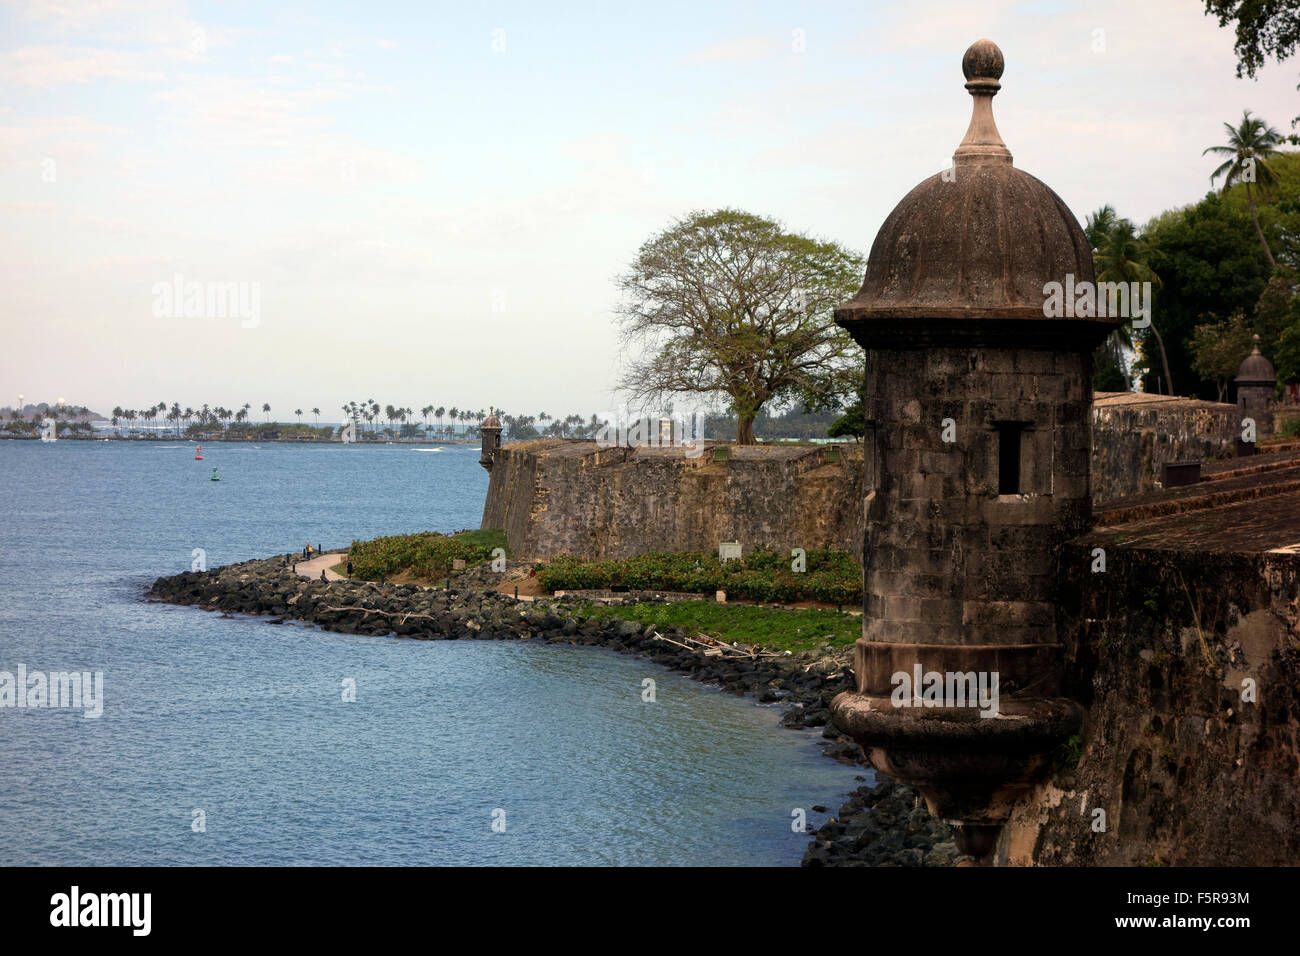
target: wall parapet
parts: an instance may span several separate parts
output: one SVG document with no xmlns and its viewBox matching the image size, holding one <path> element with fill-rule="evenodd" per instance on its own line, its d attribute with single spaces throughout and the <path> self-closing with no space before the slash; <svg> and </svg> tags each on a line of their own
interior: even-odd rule
<svg viewBox="0 0 1300 956">
<path fill-rule="evenodd" d="M 504 529 L 513 554 L 527 560 L 545 560 L 565 553 L 590 560 L 619 559 L 651 551 L 715 551 L 722 541 L 739 541 L 746 553 L 756 547 L 777 549 L 834 547 L 861 553 L 862 451 L 857 444 L 727 446 L 725 459 L 709 453 L 689 458 L 680 448 L 602 447 L 593 441 L 548 439 L 504 445 L 495 455 L 481 527 Z"/>
<path fill-rule="evenodd" d="M 1192 460 L 1206 461 L 1233 456 L 1240 430 L 1238 406 L 1171 396 L 1130 393 L 1096 393 L 1093 404 L 1092 481 L 1094 505 L 1104 506 L 1120 499 L 1154 490 L 1165 462 Z"/>
</svg>

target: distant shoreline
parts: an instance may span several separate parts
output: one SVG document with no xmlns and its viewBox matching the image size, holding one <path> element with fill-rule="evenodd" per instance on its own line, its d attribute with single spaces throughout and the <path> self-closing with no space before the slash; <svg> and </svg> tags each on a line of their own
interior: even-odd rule
<svg viewBox="0 0 1300 956">
<path fill-rule="evenodd" d="M 363 445 L 408 444 L 418 445 L 441 444 L 478 445 L 479 439 L 451 438 L 366 438 L 346 443 L 337 438 L 290 437 L 196 438 L 175 435 L 167 436 L 151 435 L 131 436 L 92 434 L 69 434 L 58 436 L 57 441 L 86 441 L 93 442 L 106 441 L 132 443 L 177 442 L 192 444 L 247 444 L 251 443 L 310 444 L 352 444 Z M 41 441 L 38 435 L 0 434 L 0 440 L 27 441 Z"/>
</svg>

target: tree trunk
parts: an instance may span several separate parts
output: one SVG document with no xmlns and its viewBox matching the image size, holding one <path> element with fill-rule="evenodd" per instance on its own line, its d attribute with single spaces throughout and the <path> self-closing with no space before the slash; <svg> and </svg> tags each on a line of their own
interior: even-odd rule
<svg viewBox="0 0 1300 956">
<path fill-rule="evenodd" d="M 1276 261 L 1269 247 L 1259 222 L 1255 203 L 1249 181 L 1245 185 L 1253 222 L 1259 238 L 1264 248 L 1267 257 L 1273 270 L 1276 270 Z"/>
<path fill-rule="evenodd" d="M 755 416 L 738 416 L 738 422 L 737 443 L 741 445 L 752 445 L 756 443 L 753 426 L 754 426 Z"/>
<path fill-rule="evenodd" d="M 1160 352 L 1165 375 L 1165 380 L 1167 384 L 1167 390 L 1166 394 L 1173 395 L 1173 380 L 1168 364 L 1167 355 L 1162 338 L 1159 333 L 1154 321 L 1152 321 L 1150 327 L 1156 338 Z"/>
</svg>

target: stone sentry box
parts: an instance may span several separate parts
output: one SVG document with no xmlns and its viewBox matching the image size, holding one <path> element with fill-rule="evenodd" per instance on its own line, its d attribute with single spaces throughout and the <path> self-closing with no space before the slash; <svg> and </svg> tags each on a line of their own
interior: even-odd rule
<svg viewBox="0 0 1300 956">
<path fill-rule="evenodd" d="M 856 691 L 840 695 L 832 705 L 836 723 L 861 743 L 877 768 L 921 789 L 935 814 L 954 823 L 964 851 L 987 859 L 1013 801 L 1030 786 L 1052 750 L 1080 725 L 1081 708 L 1061 695 L 1062 650 L 1056 636 L 1056 559 L 1064 543 L 1090 526 L 1091 352 L 1121 319 L 1045 316 L 1045 284 L 1094 282 L 1091 249 L 1073 213 L 1049 187 L 1014 167 L 990 111 L 1003 69 L 1002 52 L 990 41 L 981 39 L 967 50 L 962 65 L 974 103 L 973 117 L 950 170 L 923 181 L 891 212 L 874 241 L 863 288 L 835 317 L 866 351 L 864 623 L 855 651 Z M 998 715 L 983 716 L 973 707 L 897 705 L 895 675 L 914 671 L 998 676 Z"/>
</svg>

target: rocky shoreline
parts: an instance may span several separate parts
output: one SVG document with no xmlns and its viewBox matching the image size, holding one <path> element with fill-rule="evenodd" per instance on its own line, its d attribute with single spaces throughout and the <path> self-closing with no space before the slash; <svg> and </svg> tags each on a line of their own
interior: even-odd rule
<svg viewBox="0 0 1300 956">
<path fill-rule="evenodd" d="M 296 619 L 329 631 L 430 640 L 530 640 L 602 647 L 643 658 L 735 694 L 751 694 L 761 703 L 779 702 L 784 708 L 781 724 L 793 728 L 822 728 L 826 755 L 847 764 L 861 764 L 861 749 L 831 724 L 828 706 L 834 696 L 852 685 L 851 672 L 835 656 L 804 653 L 783 657 L 747 657 L 707 653 L 686 645 L 683 632 L 663 633 L 629 620 L 589 618 L 581 605 L 560 599 L 517 600 L 486 585 L 475 570 L 454 579 L 450 589 L 350 581 L 311 581 L 292 570 L 295 556 L 287 555 L 157 579 L 147 594 L 148 599 L 224 613 L 272 616 L 273 625 Z M 916 791 L 889 781 L 857 789 L 834 817 L 817 830 L 802 862 L 806 866 L 839 865 L 948 866 L 969 861 L 957 851 L 950 828 L 930 817 Z"/>
</svg>

